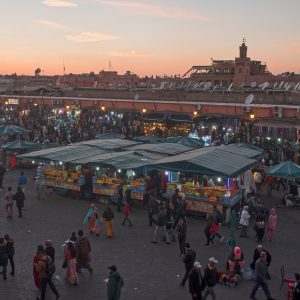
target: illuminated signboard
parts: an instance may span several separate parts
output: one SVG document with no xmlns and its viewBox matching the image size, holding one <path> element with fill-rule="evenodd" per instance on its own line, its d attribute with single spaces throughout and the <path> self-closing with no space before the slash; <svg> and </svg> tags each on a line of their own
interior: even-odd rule
<svg viewBox="0 0 300 300">
<path fill-rule="evenodd" d="M 18 105 L 19 103 L 19 99 L 8 99 L 7 101 L 9 105 Z"/>
</svg>

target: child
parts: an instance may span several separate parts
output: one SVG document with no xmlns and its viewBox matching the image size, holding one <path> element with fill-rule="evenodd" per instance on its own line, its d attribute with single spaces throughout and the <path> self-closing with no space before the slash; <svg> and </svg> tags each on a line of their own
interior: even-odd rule
<svg viewBox="0 0 300 300">
<path fill-rule="evenodd" d="M 120 224 L 125 225 L 126 221 L 128 221 L 130 228 L 132 225 L 132 224 L 129 218 L 129 213 L 130 207 L 128 202 L 126 201 L 125 200 L 123 212 L 124 212 L 124 219 L 122 223 Z"/>
<path fill-rule="evenodd" d="M 268 220 L 267 227 L 264 239 L 271 242 L 273 240 L 276 228 L 277 222 L 277 216 L 274 208 L 272 208 L 270 212 L 270 214 Z"/>
</svg>

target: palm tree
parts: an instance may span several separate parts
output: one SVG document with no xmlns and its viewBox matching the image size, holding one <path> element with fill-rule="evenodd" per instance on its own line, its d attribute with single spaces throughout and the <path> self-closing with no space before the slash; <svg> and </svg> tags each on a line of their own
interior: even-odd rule
<svg viewBox="0 0 300 300">
<path fill-rule="evenodd" d="M 40 76 L 41 70 L 42 69 L 38 68 L 35 70 L 35 76 Z"/>
</svg>

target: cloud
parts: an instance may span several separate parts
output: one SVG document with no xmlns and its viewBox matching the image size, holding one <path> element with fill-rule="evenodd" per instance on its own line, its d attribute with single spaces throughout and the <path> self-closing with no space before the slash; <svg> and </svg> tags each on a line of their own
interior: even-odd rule
<svg viewBox="0 0 300 300">
<path fill-rule="evenodd" d="M 16 50 L 20 51 L 24 51 L 32 49 L 30 46 L 26 45 L 20 45 L 16 47 Z"/>
<path fill-rule="evenodd" d="M 126 51 L 124 52 L 113 51 L 109 52 L 103 52 L 109 56 L 118 57 L 149 57 L 154 55 L 150 53 L 146 53 L 134 51 Z"/>
<path fill-rule="evenodd" d="M 37 20 L 35 21 L 45 26 L 53 29 L 62 30 L 70 30 L 71 28 L 62 24 L 55 22 L 47 20 Z"/>
<path fill-rule="evenodd" d="M 52 7 L 77 7 L 78 5 L 77 3 L 69 1 L 61 0 L 43 0 L 42 3 L 47 6 Z"/>
<path fill-rule="evenodd" d="M 102 41 L 119 39 L 118 37 L 111 35 L 102 33 L 92 32 L 81 32 L 83 33 L 72 35 L 66 35 L 67 40 L 68 40 L 79 43 L 96 42 Z"/>
<path fill-rule="evenodd" d="M 143 14 L 157 16 L 166 18 L 183 19 L 191 20 L 206 21 L 211 21 L 208 17 L 194 11 L 181 8 L 172 6 L 172 7 L 157 5 L 148 4 L 140 2 L 134 2 L 107 0 L 98 0 L 96 1 L 102 4 L 107 5 L 118 8 L 125 9 L 132 11 L 134 10 Z"/>
</svg>

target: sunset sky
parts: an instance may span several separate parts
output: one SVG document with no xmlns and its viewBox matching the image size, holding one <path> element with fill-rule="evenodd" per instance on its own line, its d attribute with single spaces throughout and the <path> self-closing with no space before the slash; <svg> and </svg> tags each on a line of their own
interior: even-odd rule
<svg viewBox="0 0 300 300">
<path fill-rule="evenodd" d="M 110 60 L 113 69 L 121 73 L 130 70 L 140 75 L 165 75 L 183 74 L 193 65 L 203 65 L 210 64 L 210 59 L 232 59 L 238 55 L 238 47 L 245 36 L 248 47 L 248 56 L 267 63 L 269 70 L 274 73 L 289 71 L 300 73 L 300 20 L 299 16 L 300 0 L 253 0 L 249 1 L 237 0 L 87 0 L 1 0 L 0 33 L 1 37 L 0 58 L 0 74 L 8 74 L 15 73 L 32 75 L 37 67 L 41 68 L 45 75 L 62 74 L 64 64 L 67 73 L 98 72 L 103 69 L 108 70 Z"/>
</svg>

